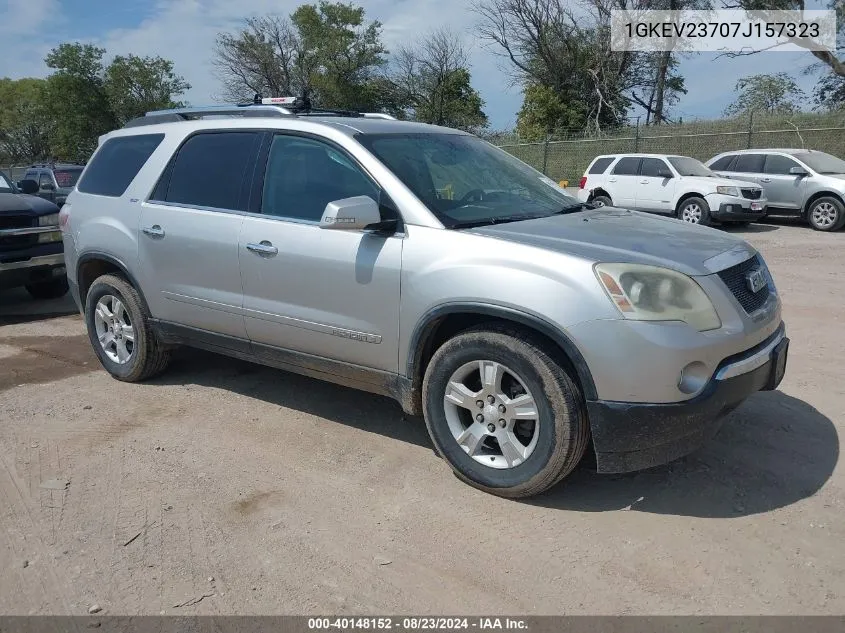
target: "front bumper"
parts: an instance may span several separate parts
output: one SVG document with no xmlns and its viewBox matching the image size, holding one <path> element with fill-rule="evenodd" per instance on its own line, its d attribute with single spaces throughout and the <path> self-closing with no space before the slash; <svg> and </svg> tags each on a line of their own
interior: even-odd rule
<svg viewBox="0 0 845 633">
<path fill-rule="evenodd" d="M 763 219 L 767 214 L 767 207 L 768 203 L 766 198 L 761 198 L 756 200 L 719 194 L 710 194 L 705 197 L 710 208 L 710 216 L 717 221 L 734 221 L 751 222 Z"/>
<path fill-rule="evenodd" d="M 4 263 L 0 262 L 0 288 L 12 288 L 51 280 L 56 277 L 65 276 L 65 265 L 63 253 L 35 256 L 25 260 Z"/>
<path fill-rule="evenodd" d="M 783 378 L 789 342 L 782 323 L 777 331 L 763 342 L 747 351 L 724 360 L 702 392 L 692 399 L 676 403 L 660 404 L 619 402 L 596 400 L 587 402 L 587 406 L 599 472 L 630 472 L 666 463 L 694 451 L 715 434 L 721 425 L 721 418 L 734 409 L 750 395 L 758 391 L 775 389 Z"/>
</svg>

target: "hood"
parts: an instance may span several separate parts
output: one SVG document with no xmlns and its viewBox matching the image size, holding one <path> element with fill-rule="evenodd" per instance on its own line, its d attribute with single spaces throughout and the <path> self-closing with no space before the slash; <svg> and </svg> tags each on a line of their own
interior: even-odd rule
<svg viewBox="0 0 845 633">
<path fill-rule="evenodd" d="M 596 262 L 639 263 L 665 267 L 690 275 L 705 275 L 714 273 L 746 260 L 756 252 L 746 241 L 722 231 L 681 222 L 674 219 L 609 207 L 543 218 L 475 228 L 471 232 L 579 257 Z"/>
<path fill-rule="evenodd" d="M 706 183 L 715 190 L 715 187 L 720 186 L 732 186 L 737 187 L 762 189 L 761 185 L 755 182 L 745 181 L 737 179 L 721 177 L 685 176 L 680 179 Z"/>
<path fill-rule="evenodd" d="M 58 207 L 54 204 L 37 196 L 13 193 L 0 193 L 0 213 L 31 213 L 38 216 L 58 212 Z"/>
</svg>

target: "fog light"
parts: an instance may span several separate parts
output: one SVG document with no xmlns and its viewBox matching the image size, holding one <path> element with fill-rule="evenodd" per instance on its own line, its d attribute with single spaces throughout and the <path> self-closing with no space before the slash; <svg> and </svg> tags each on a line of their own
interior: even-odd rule
<svg viewBox="0 0 845 633">
<path fill-rule="evenodd" d="M 710 373 L 703 362 L 695 361 L 685 366 L 680 375 L 678 385 L 678 389 L 685 394 L 691 394 L 699 392 L 706 384 L 710 377 Z"/>
</svg>

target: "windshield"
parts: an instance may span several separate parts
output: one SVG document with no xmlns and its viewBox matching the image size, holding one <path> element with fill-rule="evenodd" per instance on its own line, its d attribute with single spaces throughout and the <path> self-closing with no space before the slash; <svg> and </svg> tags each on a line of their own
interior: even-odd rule
<svg viewBox="0 0 845 633">
<path fill-rule="evenodd" d="M 716 175 L 701 162 L 695 159 L 687 157 L 669 157 L 668 160 L 681 176 L 688 176 L 711 177 Z"/>
<path fill-rule="evenodd" d="M 14 192 L 14 189 L 10 182 L 6 176 L 6 175 L 0 172 L 0 192 L 5 193 Z"/>
<path fill-rule="evenodd" d="M 845 174 L 845 161 L 824 152 L 813 152 L 809 153 L 795 154 L 795 157 L 799 159 L 816 172 L 820 174 Z"/>
<path fill-rule="evenodd" d="M 357 135 L 357 139 L 391 170 L 449 228 L 455 228 L 544 217 L 552 214 L 583 209 L 583 205 L 567 194 L 552 181 L 505 152 L 473 136 L 453 134 L 422 133 L 409 134 Z"/>
<path fill-rule="evenodd" d="M 76 168 L 72 169 L 54 169 L 54 175 L 57 185 L 61 188 L 71 188 L 75 186 L 82 172 L 82 168 Z"/>
</svg>

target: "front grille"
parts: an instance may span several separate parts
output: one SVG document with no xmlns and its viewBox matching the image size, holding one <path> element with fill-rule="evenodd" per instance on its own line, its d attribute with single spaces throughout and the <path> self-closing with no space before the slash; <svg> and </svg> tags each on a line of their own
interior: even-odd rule
<svg viewBox="0 0 845 633">
<path fill-rule="evenodd" d="M 12 236 L 4 236 L 0 235 L 0 249 L 5 251 L 30 247 L 38 243 L 38 237 L 36 233 L 32 235 Z M 27 228 L 35 226 L 37 219 L 31 215 L 0 215 L 0 231 L 6 229 L 12 229 Z"/>
<path fill-rule="evenodd" d="M 760 199 L 762 194 L 762 190 L 757 188 L 741 188 L 741 193 L 744 198 L 754 200 Z"/>
<path fill-rule="evenodd" d="M 739 264 L 719 272 L 719 276 L 743 308 L 749 314 L 762 307 L 769 297 L 771 290 L 768 284 L 755 293 L 748 287 L 746 275 L 753 270 L 765 268 L 759 254 L 755 256 Z"/>
</svg>

